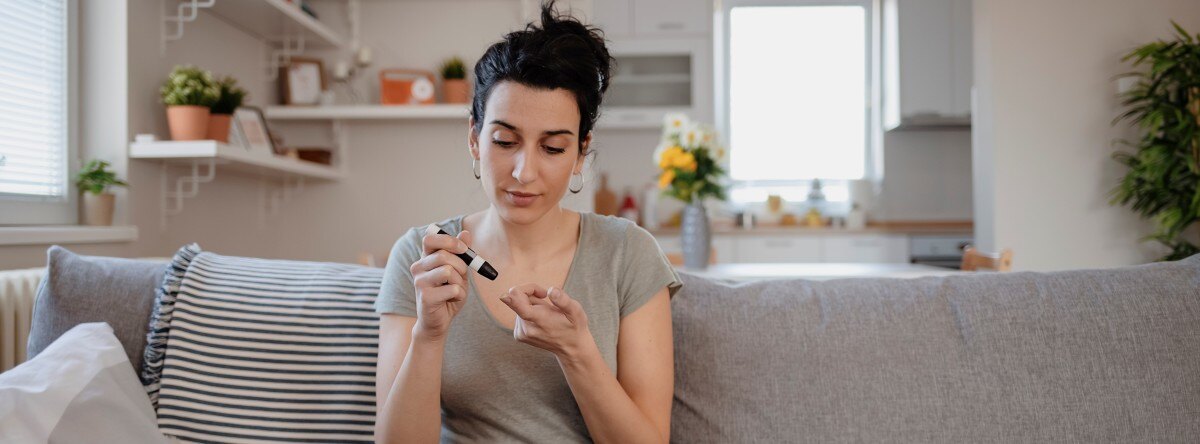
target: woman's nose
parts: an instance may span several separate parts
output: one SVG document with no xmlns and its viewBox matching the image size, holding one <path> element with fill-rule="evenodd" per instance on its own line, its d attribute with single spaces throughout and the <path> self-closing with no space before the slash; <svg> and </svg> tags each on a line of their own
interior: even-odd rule
<svg viewBox="0 0 1200 444">
<path fill-rule="evenodd" d="M 512 177 L 522 184 L 526 184 L 536 180 L 537 174 L 536 162 L 537 156 L 533 153 L 533 149 L 526 147 L 516 154 Z"/>
</svg>

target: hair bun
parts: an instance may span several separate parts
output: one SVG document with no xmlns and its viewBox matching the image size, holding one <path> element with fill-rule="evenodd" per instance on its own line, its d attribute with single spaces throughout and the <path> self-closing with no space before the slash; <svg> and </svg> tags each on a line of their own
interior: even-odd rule
<svg viewBox="0 0 1200 444">
<path fill-rule="evenodd" d="M 488 98 L 495 85 L 503 81 L 512 81 L 531 87 L 549 89 L 565 89 L 574 93 L 581 118 L 579 130 L 579 139 L 586 137 L 599 117 L 599 110 L 603 97 L 610 84 L 615 61 L 609 53 L 602 29 L 584 24 L 568 14 L 560 14 L 555 9 L 555 0 L 549 0 L 541 4 L 539 22 L 530 22 L 521 30 L 507 33 L 502 40 L 490 46 L 475 65 L 475 88 L 471 114 L 476 122 L 482 122 Z"/>
<path fill-rule="evenodd" d="M 561 38 L 575 38 L 584 43 L 594 59 L 597 76 L 597 92 L 605 93 L 611 80 L 611 69 L 615 62 L 608 51 L 603 31 L 599 28 L 585 24 L 569 14 L 559 13 L 555 8 L 556 0 L 549 0 L 542 4 L 540 10 L 540 29 L 532 23 L 527 24 L 526 30 L 544 32 L 551 41 Z"/>
</svg>

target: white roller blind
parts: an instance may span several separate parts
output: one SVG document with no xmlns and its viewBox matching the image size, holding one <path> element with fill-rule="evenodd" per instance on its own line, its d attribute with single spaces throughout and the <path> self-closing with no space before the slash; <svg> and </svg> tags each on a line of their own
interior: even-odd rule
<svg viewBox="0 0 1200 444">
<path fill-rule="evenodd" d="M 67 200 L 68 131 L 67 0 L 6 0 L 0 8 L 0 199 L 13 198 L 48 200 Z"/>
</svg>

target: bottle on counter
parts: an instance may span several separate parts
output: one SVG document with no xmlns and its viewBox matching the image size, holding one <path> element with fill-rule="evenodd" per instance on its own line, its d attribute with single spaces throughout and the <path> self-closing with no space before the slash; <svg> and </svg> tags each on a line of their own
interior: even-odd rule
<svg viewBox="0 0 1200 444">
<path fill-rule="evenodd" d="M 639 217 L 639 212 L 633 194 L 628 187 L 625 191 L 625 196 L 618 213 L 619 216 L 640 224 Z"/>
<path fill-rule="evenodd" d="M 643 189 L 643 196 L 641 213 L 642 221 L 642 226 L 648 230 L 655 230 L 659 228 L 659 224 L 657 212 L 657 204 L 659 196 L 661 192 L 654 183 L 647 183 Z"/>
<path fill-rule="evenodd" d="M 853 202 L 850 209 L 845 218 L 845 228 L 853 230 L 860 230 L 865 228 L 866 217 L 865 216 L 865 212 L 862 207 L 858 202 Z"/>
</svg>

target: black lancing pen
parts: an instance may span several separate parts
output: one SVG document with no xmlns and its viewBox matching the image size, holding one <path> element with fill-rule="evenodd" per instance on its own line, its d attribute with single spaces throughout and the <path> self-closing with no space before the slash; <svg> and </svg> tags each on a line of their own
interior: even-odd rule
<svg viewBox="0 0 1200 444">
<path fill-rule="evenodd" d="M 465 253 L 453 253 L 465 262 L 480 275 L 490 280 L 496 280 L 498 276 L 498 272 L 483 258 L 468 247 Z M 439 234 L 450 235 L 446 231 L 436 224 L 430 224 L 427 228 L 425 234 L 427 235 L 436 233 Z"/>
</svg>

